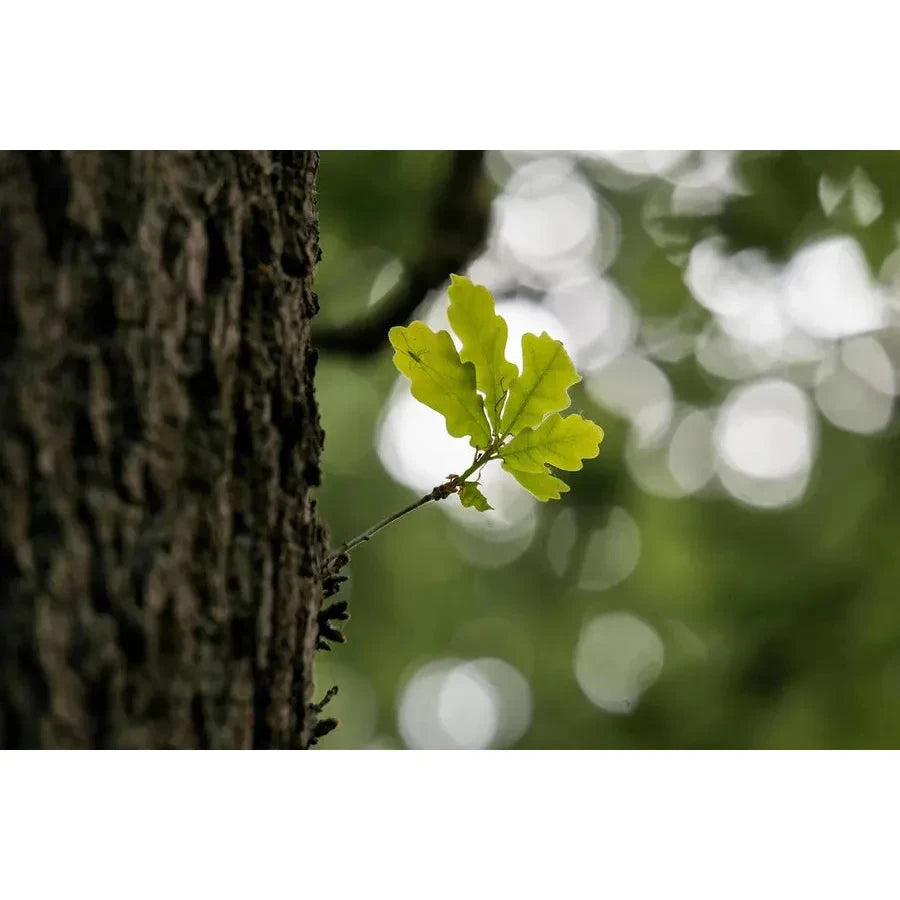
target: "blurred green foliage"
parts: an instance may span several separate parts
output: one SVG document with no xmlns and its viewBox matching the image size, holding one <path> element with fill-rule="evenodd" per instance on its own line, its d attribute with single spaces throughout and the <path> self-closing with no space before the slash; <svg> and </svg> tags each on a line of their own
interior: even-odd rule
<svg viewBox="0 0 900 900">
<path fill-rule="evenodd" d="M 527 729 L 513 745 L 524 748 L 754 748 L 897 747 L 900 743 L 900 506 L 897 501 L 900 463 L 895 423 L 875 435 L 853 434 L 818 416 L 819 444 L 809 485 L 799 504 L 770 510 L 745 506 L 721 490 L 670 500 L 644 491 L 631 477 L 623 459 L 629 426 L 579 385 L 572 389 L 573 407 L 605 427 L 600 456 L 572 476 L 573 491 L 557 503 L 538 504 L 536 532 L 526 551 L 504 566 L 474 565 L 469 554 L 479 541 L 432 503 L 355 550 L 342 596 L 351 600 L 346 644 L 317 656 L 318 695 L 336 681 L 342 690 L 327 711 L 343 721 L 321 747 L 404 746 L 398 728 L 398 701 L 411 677 L 430 660 L 500 658 L 524 675 L 533 703 Z M 849 233 L 859 242 L 875 275 L 897 247 L 896 223 L 900 221 L 900 155 L 893 153 L 753 153 L 742 154 L 735 163 L 744 188 L 711 212 L 677 215 L 671 211 L 672 184 L 660 176 L 612 178 L 606 162 L 580 161 L 603 203 L 619 218 L 621 245 L 607 276 L 631 299 L 645 324 L 663 321 L 702 326 L 707 316 L 684 283 L 684 264 L 693 244 L 705 236 L 722 235 L 733 249 L 759 247 L 773 259 L 786 259 L 816 234 Z M 316 280 L 324 320 L 333 325 L 365 310 L 375 278 L 393 260 L 406 260 L 422 251 L 431 200 L 447 170 L 449 153 L 323 153 L 318 196 L 323 258 Z M 367 358 L 322 355 L 316 385 L 326 439 L 320 507 L 336 545 L 413 500 L 417 494 L 391 480 L 374 449 L 378 425 L 396 380 L 386 333 L 383 350 Z M 624 714 L 595 706 L 579 685 L 573 662 L 583 626 L 597 614 L 624 610 L 651 625 L 666 649 L 662 667 L 633 710 Z M 634 572 L 607 590 L 580 588 L 575 574 L 590 546 L 589 529 L 605 527 L 612 506 L 627 510 L 640 530 L 640 555 Z M 712 376 L 691 355 L 661 363 L 679 400 L 707 406 L 719 404 L 735 384 Z M 884 210 L 865 226 L 839 202 L 827 214 L 820 195 L 824 178 L 843 184 L 859 170 L 878 189 Z M 575 537 L 563 568 L 550 563 L 564 514 L 576 523 Z M 447 474 L 435 470 L 434 485 Z"/>
<path fill-rule="evenodd" d="M 318 180 L 322 259 L 316 272 L 317 288 L 322 300 L 320 318 L 327 323 L 345 320 L 366 308 L 373 282 L 379 271 L 393 259 L 408 260 L 419 251 L 434 197 L 445 175 L 448 161 L 447 154 L 438 152 L 399 153 L 383 152 L 334 152 L 323 154 Z"/>
</svg>

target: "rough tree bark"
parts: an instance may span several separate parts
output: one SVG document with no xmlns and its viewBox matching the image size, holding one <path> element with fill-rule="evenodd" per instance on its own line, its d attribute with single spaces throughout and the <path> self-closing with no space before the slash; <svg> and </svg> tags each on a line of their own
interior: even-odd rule
<svg viewBox="0 0 900 900">
<path fill-rule="evenodd" d="M 318 484 L 322 436 L 313 391 L 315 352 L 310 345 L 310 320 L 318 306 L 310 283 L 318 254 L 314 153 L 90 153 L 0 153 L 0 745 L 7 747 L 307 747 L 315 735 L 312 670 L 322 592 L 317 573 L 327 548 L 310 490 Z"/>
</svg>

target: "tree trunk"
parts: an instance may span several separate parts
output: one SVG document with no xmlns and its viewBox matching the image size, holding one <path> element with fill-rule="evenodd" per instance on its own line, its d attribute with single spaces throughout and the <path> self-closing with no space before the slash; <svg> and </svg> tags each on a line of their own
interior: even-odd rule
<svg viewBox="0 0 900 900">
<path fill-rule="evenodd" d="M 308 746 L 316 732 L 311 673 L 322 593 L 318 575 L 326 544 L 311 495 L 323 441 L 313 391 L 315 352 L 310 345 L 310 320 L 318 307 L 311 283 L 318 252 L 314 153 L 89 153 L 0 153 L 0 720 L 0 745 L 7 747 L 283 748 Z"/>
</svg>

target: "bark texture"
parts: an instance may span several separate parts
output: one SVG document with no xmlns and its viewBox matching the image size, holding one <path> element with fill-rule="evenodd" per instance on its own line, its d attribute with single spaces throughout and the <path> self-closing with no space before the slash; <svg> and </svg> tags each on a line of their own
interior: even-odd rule
<svg viewBox="0 0 900 900">
<path fill-rule="evenodd" d="M 310 345 L 310 321 L 318 306 L 310 283 L 318 254 L 314 153 L 0 153 L 0 745 L 7 747 L 305 747 L 313 740 L 312 667 L 321 597 L 318 573 L 326 546 L 310 491 L 318 482 L 322 436 L 313 391 L 315 352 Z"/>
</svg>

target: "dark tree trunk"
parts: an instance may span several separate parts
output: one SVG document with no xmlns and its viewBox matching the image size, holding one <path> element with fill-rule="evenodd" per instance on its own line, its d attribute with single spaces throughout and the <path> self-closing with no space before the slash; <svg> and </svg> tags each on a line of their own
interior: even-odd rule
<svg viewBox="0 0 900 900">
<path fill-rule="evenodd" d="M 313 736 L 312 665 L 321 595 L 317 573 L 326 548 L 310 491 L 318 482 L 322 437 L 313 391 L 315 356 L 308 337 L 317 302 L 310 286 L 318 252 L 315 206 L 315 153 L 90 153 L 0 153 L 0 745 L 7 747 L 306 747 Z"/>
</svg>

